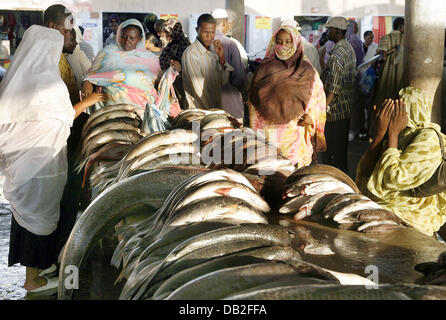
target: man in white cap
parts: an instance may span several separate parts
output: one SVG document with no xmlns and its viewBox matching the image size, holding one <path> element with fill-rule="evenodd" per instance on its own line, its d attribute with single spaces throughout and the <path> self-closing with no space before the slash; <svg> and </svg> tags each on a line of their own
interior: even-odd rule
<svg viewBox="0 0 446 320">
<path fill-rule="evenodd" d="M 323 82 L 327 98 L 327 120 L 325 129 L 327 144 L 327 150 L 323 155 L 324 163 L 336 167 L 348 174 L 348 160 L 347 156 L 348 146 L 348 138 L 350 122 L 351 110 L 353 106 L 356 69 L 356 58 L 354 50 L 345 37 L 349 25 L 347 21 L 344 17 L 332 17 L 324 27 L 328 29 L 327 35 L 329 40 L 333 41 L 335 44 L 321 78 Z"/>
<path fill-rule="evenodd" d="M 231 65 L 234 69 L 230 74 L 229 82 L 223 87 L 221 92 L 222 104 L 223 109 L 241 122 L 243 124 L 244 112 L 244 107 L 242 95 L 244 94 L 247 89 L 248 83 L 247 71 L 242 61 L 239 49 L 235 43 L 229 37 L 225 36 L 229 24 L 228 21 L 228 14 L 225 9 L 215 9 L 212 13 L 212 15 L 217 21 L 215 40 L 220 40 L 224 48 L 225 58 L 229 65 Z"/>
</svg>

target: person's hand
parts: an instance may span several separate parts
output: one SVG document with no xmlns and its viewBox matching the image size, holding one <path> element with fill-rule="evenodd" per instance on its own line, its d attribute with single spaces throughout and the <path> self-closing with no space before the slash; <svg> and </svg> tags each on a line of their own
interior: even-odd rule
<svg viewBox="0 0 446 320">
<path fill-rule="evenodd" d="M 179 61 L 171 60 L 170 59 L 170 63 L 174 70 L 179 73 L 181 72 L 181 63 Z"/>
<path fill-rule="evenodd" d="M 101 93 L 93 93 L 85 99 L 84 100 L 85 103 L 89 105 L 87 106 L 91 106 L 97 103 L 98 102 L 104 102 L 108 99 L 107 94 Z"/>
<path fill-rule="evenodd" d="M 405 108 L 405 104 L 403 100 L 396 100 L 395 102 L 395 106 L 393 116 L 389 124 L 389 136 L 399 136 L 400 133 L 407 127 L 408 123 L 408 115 Z"/>
<path fill-rule="evenodd" d="M 213 44 L 215 49 L 215 51 L 219 58 L 221 64 L 224 65 L 225 61 L 224 50 L 223 44 L 218 40 L 214 40 Z"/>
<path fill-rule="evenodd" d="M 83 100 L 90 96 L 93 93 L 94 89 L 92 83 L 88 81 L 85 81 L 82 83 L 81 94 Z"/>
<path fill-rule="evenodd" d="M 388 129 L 392 114 L 393 114 L 394 105 L 394 101 L 390 99 L 386 99 L 383 104 L 381 108 L 377 110 L 376 106 L 373 106 L 374 120 L 376 130 L 375 135 L 375 137 L 378 137 L 383 138 L 385 135 Z"/>
<path fill-rule="evenodd" d="M 299 119 L 298 124 L 298 126 L 306 127 L 307 126 L 311 126 L 313 125 L 313 121 L 310 115 L 309 114 L 305 114 Z"/>
</svg>

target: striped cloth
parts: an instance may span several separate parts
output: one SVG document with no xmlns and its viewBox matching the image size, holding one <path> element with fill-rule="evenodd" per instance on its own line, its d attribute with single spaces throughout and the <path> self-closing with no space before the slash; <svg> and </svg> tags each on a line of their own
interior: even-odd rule
<svg viewBox="0 0 446 320">
<path fill-rule="evenodd" d="M 221 107 L 221 89 L 228 81 L 230 72 L 234 70 L 227 62 L 223 67 L 220 65 L 218 57 L 212 45 L 211 50 L 207 50 L 198 39 L 186 49 L 182 57 L 182 74 L 183 84 L 186 95 L 187 104 L 186 108 L 192 108 L 207 109 Z"/>
<path fill-rule="evenodd" d="M 325 90 L 327 96 L 331 93 L 335 93 L 335 97 L 327 109 L 327 121 L 333 121 L 342 120 L 350 117 L 354 97 L 354 93 L 356 69 L 356 58 L 355 53 L 352 47 L 346 39 L 343 39 L 336 44 L 331 53 L 331 55 L 321 77 L 324 84 Z"/>
</svg>

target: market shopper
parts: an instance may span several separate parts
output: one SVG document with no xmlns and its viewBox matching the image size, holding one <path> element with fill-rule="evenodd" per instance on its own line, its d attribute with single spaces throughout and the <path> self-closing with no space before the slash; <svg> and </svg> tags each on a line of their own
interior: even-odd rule
<svg viewBox="0 0 446 320">
<path fill-rule="evenodd" d="M 317 72 L 305 56 L 303 50 L 302 37 L 296 27 L 286 24 L 279 28 L 272 38 L 265 58 L 254 75 L 249 97 L 250 127 L 255 130 L 263 131 L 267 138 L 281 150 L 282 154 L 286 156 L 298 167 L 310 165 L 315 158 L 316 152 L 325 151 L 326 146 L 324 132 L 326 104 L 323 85 Z"/>
<path fill-rule="evenodd" d="M 221 41 L 214 40 L 216 29 L 216 20 L 209 14 L 204 14 L 199 17 L 197 24 L 197 29 L 198 36 L 194 43 L 189 46 L 185 51 L 182 58 L 182 70 L 183 84 L 186 95 L 186 108 L 197 108 L 202 109 L 221 108 L 222 104 L 221 95 L 221 89 L 228 81 L 230 74 L 234 69 L 228 63 L 225 58 L 224 48 Z"/>
<path fill-rule="evenodd" d="M 229 80 L 223 87 L 221 91 L 222 108 L 243 124 L 244 110 L 243 96 L 248 86 L 248 79 L 247 70 L 242 60 L 241 55 L 236 43 L 231 39 L 225 35 L 229 24 L 228 20 L 229 16 L 225 9 L 216 9 L 212 12 L 212 16 L 217 20 L 215 39 L 221 42 L 223 46 L 226 61 L 232 66 L 234 70 L 230 74 Z"/>
<path fill-rule="evenodd" d="M 334 17 L 324 26 L 328 29 L 328 38 L 335 43 L 335 44 L 321 78 L 324 84 L 326 96 L 327 110 L 327 120 L 325 128 L 325 134 L 327 142 L 327 151 L 322 155 L 324 163 L 338 168 L 348 174 L 348 161 L 347 157 L 349 132 L 351 111 L 355 92 L 356 60 L 355 54 L 352 47 L 345 38 L 346 32 L 348 27 L 348 23 L 344 17 Z"/>
<path fill-rule="evenodd" d="M 375 132 L 372 143 L 358 165 L 356 182 L 361 191 L 375 202 L 390 210 L 410 226 L 430 237 L 446 223 L 446 213 L 444 209 L 446 205 L 446 192 L 442 192 L 432 196 L 421 198 L 414 197 L 411 190 L 422 185 L 432 177 L 443 160 L 442 155 L 438 133 L 445 142 L 445 137 L 441 132 L 440 126 L 431 122 L 432 98 L 424 91 L 410 86 L 400 91 L 400 100 L 386 100 L 381 108 L 376 113 L 375 122 Z"/>
<path fill-rule="evenodd" d="M 58 223 L 56 235 L 56 251 L 59 256 L 75 224 L 78 213 L 80 209 L 80 201 L 82 185 L 82 174 L 75 171 L 78 153 L 81 141 L 81 131 L 89 116 L 85 113 L 81 113 L 74 121 L 70 129 L 70 135 L 67 141 L 67 158 L 68 164 L 67 179 L 60 205 L 60 217 Z M 71 39 L 65 41 L 62 54 L 59 63 L 59 69 L 61 77 L 68 89 L 71 102 L 74 105 L 80 101 L 79 91 L 82 78 L 92 64 L 85 55 L 79 48 L 78 44 L 80 31 L 76 32 L 77 27 L 75 25 L 71 31 Z"/>
<path fill-rule="evenodd" d="M 83 78 L 91 67 L 91 62 L 79 45 L 83 43 L 81 30 L 78 26 L 74 26 L 72 30 L 73 44 L 75 40 L 75 48 L 69 53 L 65 55 L 66 59 L 68 62 L 74 74 L 77 86 L 77 94 L 79 97 L 79 91 L 81 88 Z"/>
<path fill-rule="evenodd" d="M 112 14 L 109 19 L 109 26 L 112 30 L 112 32 L 106 40 L 105 45 L 106 46 L 107 46 L 112 43 L 115 43 L 116 41 L 116 37 L 118 28 L 120 24 L 120 20 L 118 15 L 116 14 Z"/>
<path fill-rule="evenodd" d="M 383 103 L 384 99 L 390 98 L 393 99 L 397 99 L 399 91 L 403 88 L 402 80 L 404 63 L 403 62 L 403 55 L 404 51 L 403 47 L 404 29 L 404 18 L 396 18 L 393 24 L 393 31 L 380 39 L 377 51 L 382 57 L 383 62 L 380 71 L 374 98 L 374 104 L 379 106 Z"/>
<path fill-rule="evenodd" d="M 357 66 L 361 64 L 364 60 L 365 53 L 364 50 L 364 45 L 362 41 L 360 39 L 358 35 L 358 31 L 359 31 L 357 22 L 353 20 L 348 20 L 349 26 L 346 33 L 346 38 L 354 50 L 355 52 L 356 60 L 356 64 Z"/>
<path fill-rule="evenodd" d="M 44 13 L 44 22 L 47 27 L 34 25 L 27 30 L 4 79 L 0 86 L 0 169 L 5 176 L 4 193 L 5 197 L 10 203 L 13 214 L 11 225 L 10 247 L 8 265 L 19 263 L 26 267 L 26 277 L 24 286 L 27 291 L 35 292 L 57 287 L 57 278 L 50 280 L 39 276 L 40 270 L 47 269 L 56 261 L 55 232 L 59 218 L 59 208 L 67 174 L 66 145 L 73 119 L 90 105 L 105 99 L 104 95 L 96 94 L 72 107 L 67 88 L 61 79 L 58 66 L 64 44 L 64 38 L 70 36 L 72 25 L 72 16 L 66 8 L 60 5 L 50 6 Z"/>
<path fill-rule="evenodd" d="M 79 29 L 81 33 L 81 38 L 79 44 L 80 49 L 84 52 L 87 57 L 91 62 L 93 61 L 95 57 L 93 47 L 87 42 L 83 40 L 84 32 L 85 31 L 83 27 L 82 26 L 78 26 Z"/>
<path fill-rule="evenodd" d="M 127 104 L 135 106 L 140 115 L 148 111 L 154 122 L 147 130 L 152 131 L 164 130 L 168 115 L 176 116 L 180 111 L 179 105 L 174 103 L 171 94 L 172 84 L 182 67 L 179 63 L 171 61 L 174 65 L 163 73 L 160 66 L 159 58 L 153 53 L 145 49 L 145 35 L 142 24 L 137 19 L 130 19 L 123 22 L 118 28 L 116 42 L 107 46 L 99 53 L 84 80 L 82 87 L 82 93 L 84 97 L 89 97 L 99 85 L 109 97 L 105 105 Z"/>
<path fill-rule="evenodd" d="M 190 44 L 190 42 L 184 32 L 181 24 L 178 19 L 168 19 L 163 25 L 162 31 L 160 33 L 162 41 L 167 44 L 162 50 L 160 57 L 161 70 L 166 71 L 171 65 L 171 61 L 175 61 L 175 63 L 180 64 L 184 52 Z M 183 86 L 183 81 L 180 73 L 173 84 L 175 92 L 181 106 L 185 106 L 185 94 Z"/>
</svg>

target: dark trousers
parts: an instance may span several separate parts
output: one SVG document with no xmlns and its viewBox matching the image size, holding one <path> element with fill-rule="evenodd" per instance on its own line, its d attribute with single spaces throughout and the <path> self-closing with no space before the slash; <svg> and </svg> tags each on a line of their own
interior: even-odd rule
<svg viewBox="0 0 446 320">
<path fill-rule="evenodd" d="M 350 123 L 350 118 L 341 120 L 326 122 L 325 130 L 325 134 L 327 146 L 327 151 L 321 155 L 325 164 L 335 167 L 348 174 L 348 158 L 347 154 L 348 150 L 348 138 Z"/>
<path fill-rule="evenodd" d="M 68 239 L 71 232 L 75 224 L 79 208 L 80 197 L 83 174 L 75 172 L 75 169 L 80 146 L 80 140 L 82 128 L 89 117 L 87 114 L 83 113 L 74 121 L 67 143 L 67 151 L 68 165 L 67 182 L 65 186 L 64 191 L 60 205 L 60 216 L 56 233 L 57 244 L 56 247 L 56 252 L 59 254 Z"/>
</svg>

